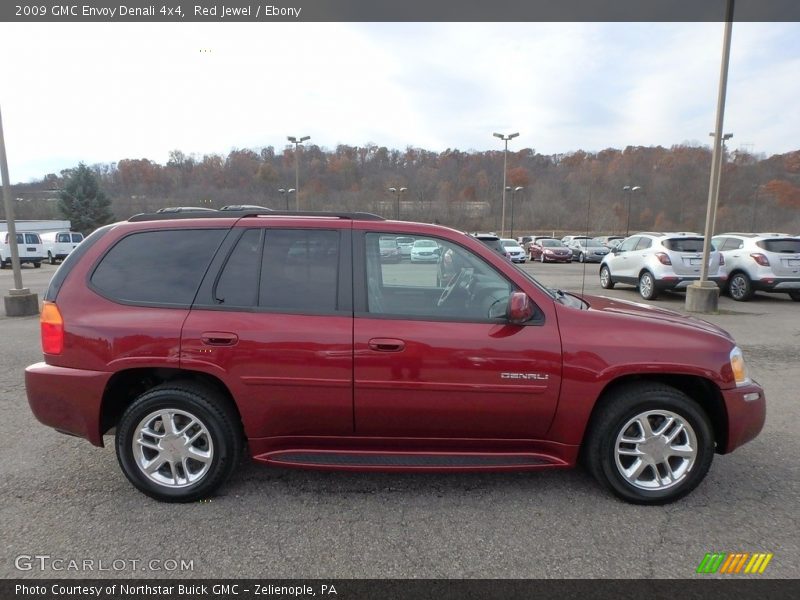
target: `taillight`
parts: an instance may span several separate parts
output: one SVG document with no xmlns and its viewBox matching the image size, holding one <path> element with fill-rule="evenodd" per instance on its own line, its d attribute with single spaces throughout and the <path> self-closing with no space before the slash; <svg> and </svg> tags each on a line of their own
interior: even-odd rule
<svg viewBox="0 0 800 600">
<path fill-rule="evenodd" d="M 769 266 L 770 264 L 768 258 L 764 254 L 758 253 L 751 253 L 750 256 L 761 266 Z"/>
<path fill-rule="evenodd" d="M 44 302 L 40 318 L 42 348 L 45 354 L 59 354 L 63 351 L 64 341 L 64 332 L 63 319 L 56 304 L 49 302 Z"/>
<path fill-rule="evenodd" d="M 661 252 L 654 254 L 661 264 L 666 265 L 672 265 L 671 260 L 669 256 L 665 253 Z"/>
</svg>

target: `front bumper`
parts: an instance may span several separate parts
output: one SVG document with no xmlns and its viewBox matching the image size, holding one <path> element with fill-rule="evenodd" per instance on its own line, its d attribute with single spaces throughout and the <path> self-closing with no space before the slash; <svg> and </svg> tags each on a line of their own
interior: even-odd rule
<svg viewBox="0 0 800 600">
<path fill-rule="evenodd" d="M 25 373 L 26 390 L 29 404 L 34 415 L 40 422 L 62 432 L 84 438 L 97 446 L 103 446 L 100 420 L 103 395 L 112 373 L 59 367 L 40 362 L 26 368 Z"/>
<path fill-rule="evenodd" d="M 763 388 L 755 381 L 748 385 L 722 391 L 728 418 L 728 429 L 727 442 L 720 452 L 725 453 L 730 452 L 755 438 L 762 429 L 765 421 L 766 413 L 766 401 Z"/>
</svg>

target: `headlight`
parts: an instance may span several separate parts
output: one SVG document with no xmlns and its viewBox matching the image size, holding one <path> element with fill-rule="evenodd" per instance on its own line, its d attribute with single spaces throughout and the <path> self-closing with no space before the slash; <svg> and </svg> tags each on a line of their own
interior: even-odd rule
<svg viewBox="0 0 800 600">
<path fill-rule="evenodd" d="M 730 363 L 737 386 L 742 386 L 750 383 L 750 379 L 748 375 L 742 351 L 737 345 L 732 350 L 730 354 Z"/>
</svg>

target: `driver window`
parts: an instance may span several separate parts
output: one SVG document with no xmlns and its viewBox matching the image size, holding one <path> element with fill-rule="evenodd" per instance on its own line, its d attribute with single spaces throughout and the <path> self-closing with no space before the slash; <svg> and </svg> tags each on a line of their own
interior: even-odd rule
<svg viewBox="0 0 800 600">
<path fill-rule="evenodd" d="M 508 280 L 470 251 L 456 244 L 442 239 L 423 237 L 406 237 L 398 238 L 398 234 L 366 233 L 367 308 L 369 313 L 404 317 L 456 320 L 490 320 L 489 313 L 493 308 L 496 314 L 498 304 L 505 305 L 514 286 Z M 396 239 L 404 240 L 395 254 Z"/>
</svg>

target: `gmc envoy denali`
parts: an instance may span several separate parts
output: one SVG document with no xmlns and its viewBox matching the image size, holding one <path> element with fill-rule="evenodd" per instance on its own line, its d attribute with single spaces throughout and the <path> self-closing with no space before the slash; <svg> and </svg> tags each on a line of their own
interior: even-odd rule
<svg viewBox="0 0 800 600">
<path fill-rule="evenodd" d="M 44 361 L 26 368 L 27 397 L 34 414 L 44 424 L 102 446 L 104 434 L 114 432 L 119 465 L 134 487 L 162 501 L 191 501 L 208 496 L 228 478 L 246 449 L 254 460 L 273 466 L 346 470 L 433 471 L 530 470 L 573 467 L 580 459 L 600 482 L 624 500 L 644 504 L 668 503 L 692 491 L 706 475 L 715 453 L 726 454 L 758 435 L 766 416 L 763 389 L 749 379 L 741 351 L 728 333 L 706 322 L 642 304 L 549 290 L 472 236 L 440 226 L 386 220 L 367 213 L 287 213 L 244 209 L 146 214 L 98 229 L 69 255 L 50 281 L 40 319 Z M 434 240 L 446 265 L 381 261 L 380 240 L 387 237 Z"/>
</svg>

